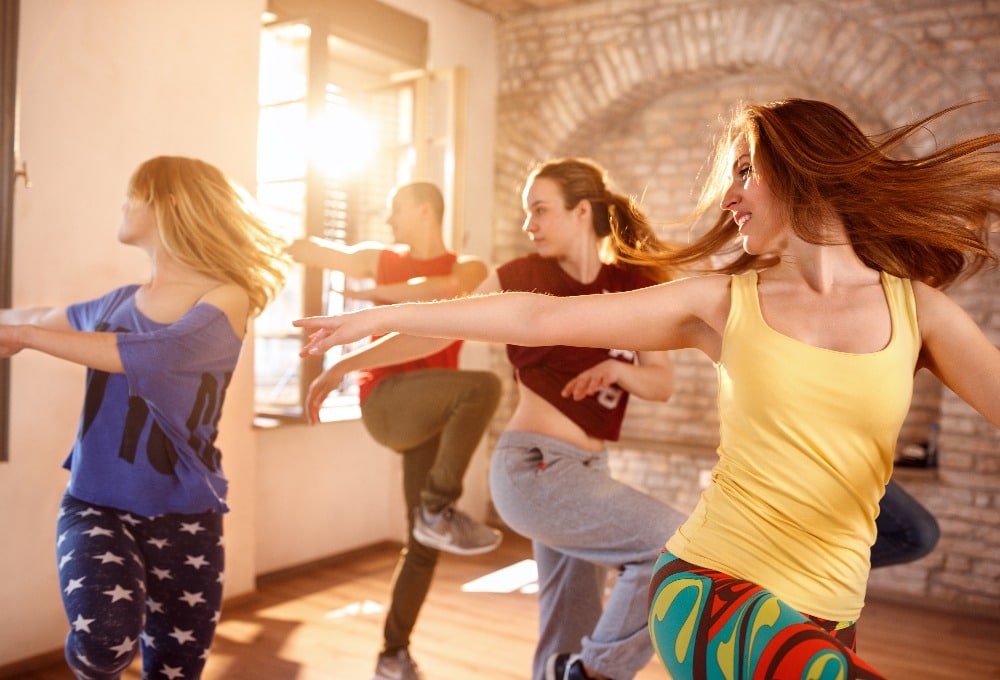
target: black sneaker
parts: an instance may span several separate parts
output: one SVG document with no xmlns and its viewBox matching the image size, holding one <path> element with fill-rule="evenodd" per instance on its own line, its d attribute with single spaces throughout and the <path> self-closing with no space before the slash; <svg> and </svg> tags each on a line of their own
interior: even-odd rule
<svg viewBox="0 0 1000 680">
<path fill-rule="evenodd" d="M 550 656 L 546 663 L 545 672 L 545 680 L 594 680 L 585 672 L 581 658 L 578 654 L 562 653 L 557 653 Z"/>
</svg>

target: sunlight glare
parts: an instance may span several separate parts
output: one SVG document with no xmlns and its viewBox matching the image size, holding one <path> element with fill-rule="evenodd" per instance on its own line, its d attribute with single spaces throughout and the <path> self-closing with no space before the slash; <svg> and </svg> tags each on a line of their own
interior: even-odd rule
<svg viewBox="0 0 1000 680">
<path fill-rule="evenodd" d="M 508 593 L 516 591 L 527 594 L 537 593 L 537 566 L 534 560 L 526 559 L 503 568 L 464 584 L 461 589 L 464 592 L 479 592 Z"/>
<path fill-rule="evenodd" d="M 385 608 L 382 604 L 369 600 L 352 603 L 338 609 L 333 610 L 325 614 L 323 618 L 335 620 L 367 615 L 380 614 L 384 612 Z"/>
<path fill-rule="evenodd" d="M 344 179 L 365 169 L 374 157 L 377 145 L 377 137 L 375 127 L 368 119 L 358 113 L 343 106 L 328 106 L 326 112 L 316 124 L 312 138 L 316 140 L 314 161 L 321 172 L 329 178 Z"/>
<path fill-rule="evenodd" d="M 258 639 L 263 634 L 263 625 L 260 623 L 237 619 L 222 620 L 218 625 L 216 631 L 216 635 L 221 638 L 224 638 L 235 643 L 248 644 Z"/>
</svg>

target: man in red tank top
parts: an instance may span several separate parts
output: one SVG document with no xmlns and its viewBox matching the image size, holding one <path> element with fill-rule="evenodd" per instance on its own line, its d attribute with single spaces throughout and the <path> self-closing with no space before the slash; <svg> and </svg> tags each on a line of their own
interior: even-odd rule
<svg viewBox="0 0 1000 680">
<path fill-rule="evenodd" d="M 392 679 L 417 680 L 421 677 L 408 651 L 411 632 L 430 586 L 440 549 L 457 554 L 478 554 L 498 547 L 502 533 L 476 521 L 455 506 L 469 462 L 499 402 L 501 384 L 493 372 L 457 369 L 461 342 L 456 342 L 434 355 L 377 369 L 358 371 L 362 420 L 373 439 L 402 455 L 404 493 L 408 510 L 409 532 L 394 575 L 392 597 L 384 628 L 384 639 L 373 680 Z M 343 295 L 379 304 L 440 299 L 469 294 L 487 277 L 487 265 L 477 258 L 459 255 L 446 247 L 442 233 L 444 205 L 440 190 L 434 184 L 419 182 L 398 187 L 391 195 L 388 223 L 393 229 L 395 244 L 364 243 L 349 247 L 320 239 L 302 239 L 289 246 L 289 253 L 302 264 L 343 272 L 349 279 L 373 279 L 376 286 L 362 290 L 345 290 Z M 310 422 L 318 422 L 320 407 L 328 394 L 339 386 L 346 374 L 354 371 L 351 352 L 342 356 L 312 384 L 306 406 Z"/>
</svg>

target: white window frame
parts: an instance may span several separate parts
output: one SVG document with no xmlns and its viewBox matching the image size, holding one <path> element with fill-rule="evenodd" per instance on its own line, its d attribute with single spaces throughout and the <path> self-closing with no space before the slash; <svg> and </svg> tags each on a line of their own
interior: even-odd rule
<svg viewBox="0 0 1000 680">
<path fill-rule="evenodd" d="M 465 131 L 464 106 L 466 91 L 464 67 L 435 71 L 407 68 L 386 74 L 384 81 L 364 88 L 372 95 L 399 92 L 410 92 L 412 121 L 408 140 L 404 136 L 403 147 L 394 149 L 395 177 L 387 184 L 383 173 L 381 195 L 397 184 L 418 180 L 436 182 L 445 195 L 445 242 L 452 248 L 462 244 L 464 155 L 463 142 Z M 335 293 L 347 283 L 339 273 L 299 267 L 299 273 L 288 284 L 297 288 L 282 294 L 291 298 L 295 309 L 290 315 L 287 303 L 279 311 L 288 317 L 278 324 L 271 317 L 268 331 L 258 322 L 255 343 L 255 369 L 257 423 L 262 426 L 303 419 L 303 406 L 309 385 L 342 350 L 335 349 L 323 357 L 298 358 L 289 348 L 301 346 L 302 335 L 290 325 L 293 317 L 335 313 L 342 308 L 343 298 Z M 329 104 L 332 60 L 344 58 L 342 49 L 356 50 L 360 47 L 328 34 L 323 21 L 309 20 L 309 28 L 305 104 L 310 120 Z M 298 234 L 285 233 L 290 238 L 309 235 L 330 237 L 324 203 L 327 186 L 314 160 L 308 160 L 305 177 L 291 179 L 304 182 L 305 198 Z M 282 362 L 286 353 L 294 357 L 282 377 L 291 380 L 297 397 L 294 404 L 288 394 L 281 406 L 259 398 L 264 388 L 258 377 L 270 355 L 261 348 L 276 333 L 283 337 Z M 376 215 L 368 204 L 366 226 L 353 223 L 333 237 L 346 243 L 391 239 L 391 231 L 384 224 L 386 195 L 378 196 L 379 209 Z M 321 412 L 321 420 L 353 419 L 359 416 L 356 390 L 347 379 L 342 389 L 332 393 Z M 372 185 L 362 177 L 351 180 L 352 186 Z M 306 147 L 314 147 L 317 143 L 304 134 Z M 258 177 L 268 179 L 268 173 L 258 167 Z M 258 200 L 266 183 L 258 182 Z M 261 200 L 262 207 L 267 211 L 266 201 Z M 287 321 L 287 331 L 280 330 Z M 397 160 L 405 156 L 408 162 Z"/>
</svg>

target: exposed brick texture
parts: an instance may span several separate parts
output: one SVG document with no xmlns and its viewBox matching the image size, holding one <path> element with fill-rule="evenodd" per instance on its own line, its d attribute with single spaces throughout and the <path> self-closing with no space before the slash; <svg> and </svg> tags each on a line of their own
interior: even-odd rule
<svg viewBox="0 0 1000 680">
<path fill-rule="evenodd" d="M 592 157 L 606 167 L 620 190 L 641 197 L 646 213 L 660 222 L 664 236 L 684 238 L 667 223 L 692 207 L 699 177 L 722 117 L 740 100 L 764 101 L 792 96 L 830 100 L 852 115 L 866 131 L 876 134 L 959 101 L 986 99 L 935 126 L 917 145 L 1000 128 L 1000 2 L 993 0 L 862 0 L 732 2 L 728 1 L 603 0 L 500 17 L 498 114 L 494 261 L 501 262 L 531 250 L 521 227 L 520 193 L 527 169 L 537 161 L 567 155 Z M 870 583 L 873 596 L 917 598 L 928 605 L 1000 616 L 1000 432 L 924 372 L 918 376 L 911 413 L 902 432 L 901 445 L 923 440 L 932 421 L 942 426 L 940 470 L 901 472 L 901 482 L 936 514 L 944 532 L 936 552 L 917 563 L 876 571 Z M 717 430 L 714 368 L 699 352 L 675 352 L 677 392 L 667 405 L 632 401 L 622 443 L 614 447 L 614 469 L 617 476 L 686 510 L 692 508 L 714 458 Z M 1000 275 L 988 271 L 952 291 L 954 296 L 1000 345 Z M 498 431 L 511 411 L 513 394 L 509 388 L 495 425 Z M 499 373 L 510 376 L 502 350 L 493 355 Z"/>
</svg>

